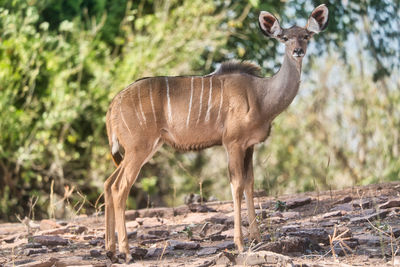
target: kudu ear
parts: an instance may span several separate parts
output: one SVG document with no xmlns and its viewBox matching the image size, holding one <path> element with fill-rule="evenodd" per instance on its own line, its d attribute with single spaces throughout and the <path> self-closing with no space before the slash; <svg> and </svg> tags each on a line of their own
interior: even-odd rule
<svg viewBox="0 0 400 267">
<path fill-rule="evenodd" d="M 315 8 L 312 12 L 308 20 L 306 28 L 309 31 L 314 33 L 318 33 L 322 31 L 327 27 L 329 18 L 329 11 L 326 5 L 322 4 Z"/>
<path fill-rule="evenodd" d="M 277 18 L 273 15 L 270 13 L 266 11 L 261 11 L 260 15 L 259 16 L 259 25 L 263 33 L 268 36 L 276 38 L 277 37 L 282 33 L 282 29 Z"/>
</svg>

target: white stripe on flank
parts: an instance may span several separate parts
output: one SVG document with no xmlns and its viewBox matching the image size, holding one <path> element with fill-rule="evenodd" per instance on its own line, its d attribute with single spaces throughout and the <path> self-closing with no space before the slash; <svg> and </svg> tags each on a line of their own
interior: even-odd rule
<svg viewBox="0 0 400 267">
<path fill-rule="evenodd" d="M 187 119 L 186 126 L 188 129 L 190 115 L 191 113 L 192 102 L 193 94 L 193 79 L 194 79 L 192 76 L 191 81 L 191 93 L 190 98 L 189 109 Z"/>
<path fill-rule="evenodd" d="M 138 87 L 138 93 L 139 105 L 140 109 L 144 122 L 145 125 L 146 123 L 146 118 L 144 113 L 143 110 L 141 99 L 140 91 L 140 87 Z"/>
<path fill-rule="evenodd" d="M 204 80 L 202 76 L 201 79 L 201 92 L 200 96 L 199 111 L 198 118 L 196 124 L 200 123 L 199 122 L 200 116 L 201 116 L 202 106 L 202 101 L 204 86 Z"/>
<path fill-rule="evenodd" d="M 172 120 L 171 101 L 170 103 L 169 87 L 168 78 L 169 77 L 165 77 L 166 84 L 167 90 L 167 100 L 168 116 L 168 122 L 171 122 Z"/>
<path fill-rule="evenodd" d="M 211 104 L 212 94 L 212 80 L 213 76 L 211 76 L 210 79 L 210 89 L 209 93 L 208 106 L 206 115 L 205 120 L 206 122 L 209 121 L 210 117 Z"/>
<path fill-rule="evenodd" d="M 150 93 L 150 98 L 152 109 L 154 120 L 157 125 L 157 121 L 155 111 L 153 99 L 152 94 L 152 89 L 151 80 L 150 82 L 150 87 L 149 91 L 150 89 L 149 95 Z"/>
<path fill-rule="evenodd" d="M 131 93 L 130 95 L 129 93 L 132 103 L 132 104 L 134 107 L 137 119 L 138 119 L 140 125 L 142 125 L 141 119 L 140 119 L 138 111 L 135 104 L 134 100 Z"/>
<path fill-rule="evenodd" d="M 131 135 L 133 136 L 131 131 L 130 130 L 130 129 L 127 124 L 125 120 L 124 116 L 122 112 L 121 105 L 122 107 L 121 103 L 122 99 L 122 94 L 120 97 L 120 106 L 119 104 L 120 110 L 121 118 L 125 126 Z"/>
<path fill-rule="evenodd" d="M 220 117 L 221 110 L 223 102 L 223 83 L 220 79 L 220 86 L 221 84 L 220 93 L 220 103 L 217 117 L 217 121 L 219 121 Z"/>
</svg>

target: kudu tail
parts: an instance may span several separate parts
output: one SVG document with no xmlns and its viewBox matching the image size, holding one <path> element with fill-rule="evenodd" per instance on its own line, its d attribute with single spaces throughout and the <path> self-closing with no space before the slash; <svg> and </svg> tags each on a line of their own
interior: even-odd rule
<svg viewBox="0 0 400 267">
<path fill-rule="evenodd" d="M 112 125 L 111 113 L 112 107 L 110 107 L 106 115 L 106 125 L 107 133 L 109 144 L 111 150 L 111 154 L 113 161 L 116 166 L 120 166 L 119 165 L 123 159 L 123 157 L 120 151 L 120 145 L 116 136 L 113 132 Z"/>
</svg>

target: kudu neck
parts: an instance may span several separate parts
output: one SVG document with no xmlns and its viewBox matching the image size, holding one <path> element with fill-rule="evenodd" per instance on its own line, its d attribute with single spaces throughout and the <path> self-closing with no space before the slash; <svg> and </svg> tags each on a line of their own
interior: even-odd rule
<svg viewBox="0 0 400 267">
<path fill-rule="evenodd" d="M 298 92 L 299 84 L 300 84 L 301 68 L 302 62 L 297 60 L 292 57 L 288 51 L 285 51 L 284 59 L 280 69 L 275 75 L 270 78 L 265 78 L 262 86 L 263 96 L 263 109 L 267 116 L 273 118 L 276 116 L 289 106 Z"/>
</svg>

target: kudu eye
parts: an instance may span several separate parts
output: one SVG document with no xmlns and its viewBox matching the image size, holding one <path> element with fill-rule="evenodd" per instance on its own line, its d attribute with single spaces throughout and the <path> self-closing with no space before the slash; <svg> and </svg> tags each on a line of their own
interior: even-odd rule
<svg viewBox="0 0 400 267">
<path fill-rule="evenodd" d="M 284 37 L 283 35 L 282 40 L 286 42 L 287 40 L 288 42 L 288 39 L 285 35 Z"/>
<path fill-rule="evenodd" d="M 311 37 L 309 35 L 305 35 L 303 38 L 305 40 L 307 40 Z"/>
</svg>

